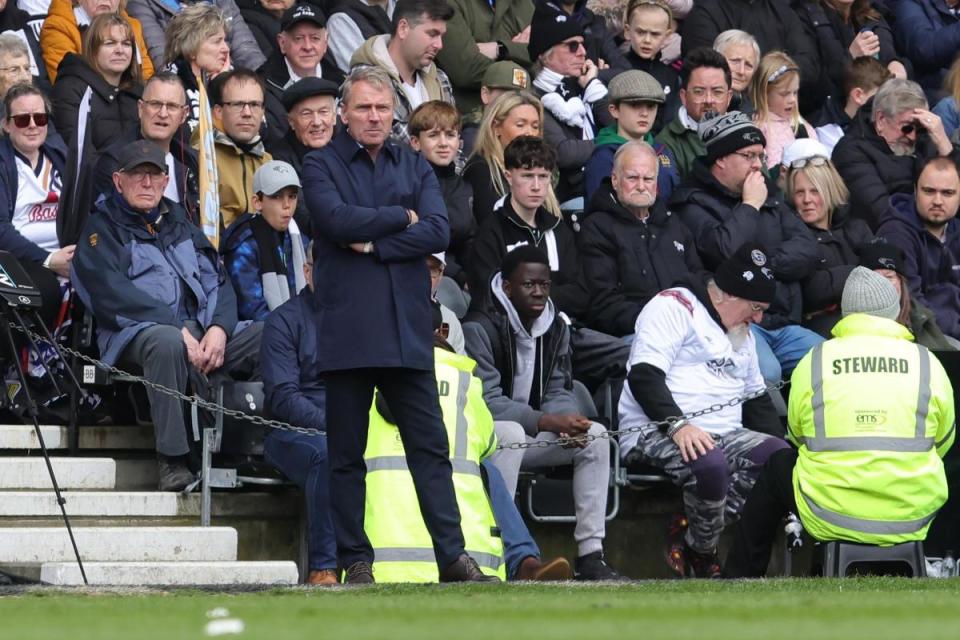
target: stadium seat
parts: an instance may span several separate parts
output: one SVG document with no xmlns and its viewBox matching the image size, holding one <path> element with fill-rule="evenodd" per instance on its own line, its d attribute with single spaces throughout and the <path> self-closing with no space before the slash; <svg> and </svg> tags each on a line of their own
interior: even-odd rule
<svg viewBox="0 0 960 640">
<path fill-rule="evenodd" d="M 842 541 L 819 542 L 818 553 L 823 577 L 845 577 L 853 564 L 881 565 L 898 564 L 910 566 L 912 577 L 926 577 L 926 565 L 922 541 L 908 542 L 885 547 Z"/>
</svg>

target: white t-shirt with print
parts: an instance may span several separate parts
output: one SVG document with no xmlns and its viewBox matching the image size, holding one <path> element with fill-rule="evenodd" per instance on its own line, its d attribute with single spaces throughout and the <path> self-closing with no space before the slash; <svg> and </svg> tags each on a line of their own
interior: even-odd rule
<svg viewBox="0 0 960 640">
<path fill-rule="evenodd" d="M 47 156 L 41 154 L 40 163 L 36 171 L 18 155 L 16 159 L 18 178 L 18 189 L 12 224 L 24 237 L 47 251 L 55 251 L 60 248 L 56 230 L 56 223 L 62 186 L 62 179 Z"/>
<path fill-rule="evenodd" d="M 743 344 L 736 350 L 724 330 L 711 318 L 707 309 L 689 289 L 679 287 L 666 290 L 651 299 L 638 316 L 635 326 L 635 336 L 628 362 L 628 370 L 637 364 L 647 363 L 665 372 L 667 385 L 675 402 L 685 414 L 761 390 L 765 385 L 758 366 L 755 342 L 752 332 L 746 330 Z M 720 435 L 742 428 L 742 407 L 738 405 L 696 418 L 690 422 L 705 431 Z M 626 384 L 619 401 L 620 430 L 651 422 Z M 630 433 L 620 439 L 624 454 L 637 445 L 639 433 Z"/>
</svg>

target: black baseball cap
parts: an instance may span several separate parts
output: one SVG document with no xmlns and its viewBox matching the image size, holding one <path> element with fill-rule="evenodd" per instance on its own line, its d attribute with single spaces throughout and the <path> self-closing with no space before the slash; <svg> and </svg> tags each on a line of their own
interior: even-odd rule
<svg viewBox="0 0 960 640">
<path fill-rule="evenodd" d="M 168 168 L 164 151 L 154 143 L 144 140 L 139 140 L 128 144 L 121 149 L 118 155 L 118 171 L 125 172 L 146 164 L 152 165 L 160 169 L 163 173 L 167 173 Z"/>
<path fill-rule="evenodd" d="M 285 110 L 289 112 L 301 101 L 319 95 L 337 97 L 339 89 L 338 85 L 332 81 L 326 79 L 314 77 L 308 77 L 299 80 L 283 91 L 281 101 Z"/>
<path fill-rule="evenodd" d="M 298 3 L 293 6 L 284 13 L 281 19 L 281 30 L 285 32 L 290 30 L 292 27 L 301 22 L 310 22 L 321 28 L 326 28 L 326 19 L 322 11 L 318 8 L 310 4 L 304 3 Z"/>
</svg>

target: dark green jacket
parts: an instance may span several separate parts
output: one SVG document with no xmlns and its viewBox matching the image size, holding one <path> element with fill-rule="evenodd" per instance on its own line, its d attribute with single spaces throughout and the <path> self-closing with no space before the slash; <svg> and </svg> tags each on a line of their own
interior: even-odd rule
<svg viewBox="0 0 960 640">
<path fill-rule="evenodd" d="M 656 138 L 656 141 L 667 146 L 673 153 L 677 169 L 681 177 L 685 177 L 690 171 L 696 158 L 706 153 L 706 149 L 697 133 L 686 128 L 678 117 L 669 123 Z"/>
</svg>

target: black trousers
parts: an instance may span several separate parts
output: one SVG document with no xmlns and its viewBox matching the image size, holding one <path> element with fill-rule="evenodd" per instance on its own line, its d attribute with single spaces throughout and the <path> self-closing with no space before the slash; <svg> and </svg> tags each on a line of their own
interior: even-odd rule
<svg viewBox="0 0 960 640">
<path fill-rule="evenodd" d="M 770 559 L 772 546 L 786 514 L 797 510 L 792 479 L 793 470 L 798 456 L 796 449 L 788 448 L 776 452 L 769 458 L 743 508 L 740 519 L 735 526 L 735 537 L 723 569 L 723 576 L 728 578 L 764 577 Z"/>
<path fill-rule="evenodd" d="M 330 491 L 339 564 L 344 569 L 357 561 L 374 562 L 374 553 L 364 530 L 366 468 L 363 456 L 366 449 L 370 410 L 375 386 L 382 393 L 396 421 L 426 527 L 432 538 L 438 567 L 442 570 L 464 553 L 464 540 L 460 525 L 460 515 L 454 491 L 448 441 L 439 403 L 435 372 L 402 368 L 366 368 L 326 373 L 326 411 L 327 439 L 330 470 Z"/>
</svg>

